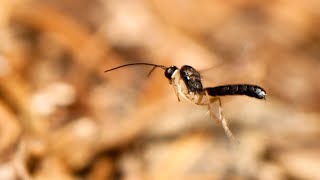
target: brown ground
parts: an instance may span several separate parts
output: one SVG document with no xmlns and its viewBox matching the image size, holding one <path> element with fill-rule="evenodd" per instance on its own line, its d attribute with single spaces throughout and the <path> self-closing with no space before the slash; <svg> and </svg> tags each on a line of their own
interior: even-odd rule
<svg viewBox="0 0 320 180">
<path fill-rule="evenodd" d="M 186 180 L 207 179 L 260 179 L 264 180 L 291 179 L 320 179 L 320 0 L 303 1 L 295 0 L 255 1 L 246 0 L 220 1 L 201 0 L 197 1 L 145 0 L 40 0 L 0 0 L 0 176 L 0 180 L 23 179 L 108 179 L 145 180 L 180 179 Z M 156 69 L 150 77 L 146 77 L 151 67 L 145 66 L 130 67 L 108 73 L 102 73 L 107 69 L 130 62 L 149 62 L 168 66 L 189 64 L 198 69 L 204 69 L 203 74 L 210 86 L 234 83 L 249 83 L 261 85 L 268 93 L 266 101 L 245 97 L 223 98 L 223 107 L 231 129 L 241 144 L 235 145 L 230 142 L 222 129 L 209 118 L 206 107 L 200 107 L 185 101 L 178 102 L 173 90 L 160 69 Z"/>
</svg>

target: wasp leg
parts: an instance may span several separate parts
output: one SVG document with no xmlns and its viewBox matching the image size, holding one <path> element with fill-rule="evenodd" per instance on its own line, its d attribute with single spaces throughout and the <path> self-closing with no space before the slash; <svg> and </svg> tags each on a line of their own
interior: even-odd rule
<svg viewBox="0 0 320 180">
<path fill-rule="evenodd" d="M 216 124 L 222 125 L 223 128 L 229 139 L 233 142 L 238 142 L 234 136 L 233 135 L 231 131 L 228 126 L 228 124 L 225 118 L 222 107 L 221 99 L 217 97 L 212 98 L 211 99 L 207 93 L 206 94 L 206 95 L 208 99 L 208 107 L 211 117 L 218 123 Z M 218 101 L 219 105 L 218 118 L 217 116 L 213 114 L 212 108 L 212 104 L 216 101 Z"/>
<path fill-rule="evenodd" d="M 178 100 L 180 103 L 180 99 L 179 95 L 180 93 L 178 91 L 178 86 L 175 84 L 173 84 L 173 87 Z"/>
<path fill-rule="evenodd" d="M 198 93 L 197 98 L 198 96 L 196 104 L 198 105 L 202 105 L 201 104 L 203 98 L 203 94 L 199 94 Z"/>
<path fill-rule="evenodd" d="M 179 101 L 180 101 L 180 98 L 178 97 L 182 97 L 185 98 L 188 102 L 193 103 L 183 92 L 181 86 L 181 84 L 176 83 L 178 84 L 173 84 L 175 91 Z"/>
</svg>

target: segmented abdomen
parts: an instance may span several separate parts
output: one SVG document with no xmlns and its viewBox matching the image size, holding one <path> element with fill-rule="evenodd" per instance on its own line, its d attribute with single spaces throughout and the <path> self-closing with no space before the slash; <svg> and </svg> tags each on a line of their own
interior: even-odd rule
<svg viewBox="0 0 320 180">
<path fill-rule="evenodd" d="M 205 88 L 204 90 L 211 96 L 216 96 L 235 95 L 246 95 L 252 97 L 254 97 L 260 99 L 265 99 L 266 95 L 266 91 L 264 90 L 260 87 L 255 85 L 245 84 L 239 84 L 237 85 L 226 85 L 214 87 Z"/>
</svg>

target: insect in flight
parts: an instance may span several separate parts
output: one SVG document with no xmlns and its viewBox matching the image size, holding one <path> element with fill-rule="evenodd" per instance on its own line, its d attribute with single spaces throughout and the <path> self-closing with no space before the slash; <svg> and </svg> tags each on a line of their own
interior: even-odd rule
<svg viewBox="0 0 320 180">
<path fill-rule="evenodd" d="M 108 72 L 124 67 L 128 66 L 141 65 L 154 66 L 149 73 L 148 76 L 152 73 L 155 68 L 160 68 L 164 70 L 164 75 L 169 81 L 169 82 L 173 87 L 179 102 L 181 97 L 185 98 L 188 101 L 194 103 L 198 105 L 207 105 L 211 117 L 216 120 L 218 124 L 222 126 L 225 132 L 230 139 L 234 141 L 235 139 L 232 133 L 229 128 L 222 109 L 222 105 L 221 101 L 220 96 L 235 95 L 244 95 L 255 98 L 260 99 L 266 99 L 266 91 L 262 88 L 256 85 L 248 84 L 239 84 L 225 85 L 213 87 L 203 87 L 201 80 L 201 75 L 197 70 L 192 67 L 188 65 L 184 65 L 179 69 L 175 66 L 166 67 L 166 66 L 149 63 L 132 63 L 126 64 L 104 71 L 104 72 Z M 215 102 L 219 103 L 218 104 L 218 115 L 213 114 L 212 104 Z"/>
</svg>

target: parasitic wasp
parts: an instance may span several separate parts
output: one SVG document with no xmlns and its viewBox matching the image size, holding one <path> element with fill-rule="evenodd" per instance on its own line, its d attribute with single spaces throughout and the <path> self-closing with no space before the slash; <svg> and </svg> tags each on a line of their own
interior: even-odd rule
<svg viewBox="0 0 320 180">
<path fill-rule="evenodd" d="M 154 66 L 149 73 L 148 76 L 152 73 L 155 68 L 160 68 L 164 70 L 164 75 L 169 81 L 169 82 L 173 87 L 179 102 L 181 97 L 185 98 L 188 101 L 196 104 L 197 105 L 207 105 L 211 117 L 215 119 L 223 128 L 225 132 L 230 139 L 234 141 L 235 139 L 230 129 L 229 128 L 222 109 L 222 105 L 221 101 L 220 96 L 235 95 L 244 95 L 255 98 L 260 99 L 266 99 L 266 91 L 261 87 L 256 85 L 248 84 L 237 84 L 225 85 L 213 87 L 203 87 L 200 74 L 197 70 L 192 67 L 188 65 L 183 65 L 180 69 L 175 66 L 166 67 L 166 66 L 149 63 L 132 63 L 126 64 L 104 71 L 104 72 L 108 72 L 124 67 L 128 66 L 141 65 Z M 218 112 L 218 116 L 213 114 L 211 104 L 217 101 L 219 106 Z"/>
</svg>

